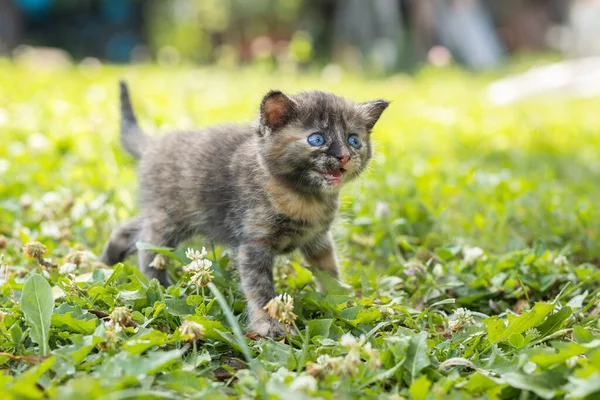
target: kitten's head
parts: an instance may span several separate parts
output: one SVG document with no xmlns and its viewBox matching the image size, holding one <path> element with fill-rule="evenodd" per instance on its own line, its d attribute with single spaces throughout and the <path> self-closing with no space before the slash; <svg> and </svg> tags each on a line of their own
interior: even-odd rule
<svg viewBox="0 0 600 400">
<path fill-rule="evenodd" d="M 290 97 L 279 91 L 272 91 L 265 96 L 261 105 L 259 130 L 261 145 L 261 155 L 269 171 L 288 186 L 300 192 L 314 194 L 319 193 L 336 192 L 344 184 L 356 178 L 365 168 L 372 155 L 371 130 L 389 104 L 386 100 L 379 100 L 358 104 L 328 93 L 318 92 L 304 92 Z"/>
</svg>

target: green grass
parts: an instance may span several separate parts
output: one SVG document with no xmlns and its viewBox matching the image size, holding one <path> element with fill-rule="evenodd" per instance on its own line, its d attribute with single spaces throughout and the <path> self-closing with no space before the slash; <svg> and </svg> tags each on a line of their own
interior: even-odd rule
<svg viewBox="0 0 600 400">
<path fill-rule="evenodd" d="M 55 71 L 31 70 L 4 62 L 0 64 L 0 252 L 4 257 L 0 271 L 0 384 L 4 399 L 247 398 L 417 398 L 597 398 L 600 394 L 599 264 L 600 200 L 600 100 L 539 99 L 498 108 L 485 102 L 484 88 L 491 78 L 449 70 L 426 70 L 414 78 L 399 76 L 379 81 L 347 76 L 333 83 L 315 75 L 288 75 L 253 69 L 237 70 L 92 67 Z M 277 290 L 293 295 L 299 334 L 280 341 L 240 336 L 236 324 L 245 332 L 244 301 L 228 250 L 197 239 L 168 254 L 172 271 L 181 275 L 185 247 L 208 247 L 217 286 L 199 291 L 183 275 L 178 284 L 165 290 L 138 273 L 133 259 L 111 271 L 93 260 L 115 224 L 136 212 L 135 161 L 120 148 L 117 132 L 117 78 L 128 79 L 142 125 L 151 132 L 254 119 L 262 94 L 273 87 L 289 91 L 319 89 L 362 100 L 384 97 L 393 101 L 374 131 L 377 153 L 363 180 L 343 190 L 343 208 L 334 232 L 341 254 L 345 285 L 329 281 L 330 295 L 316 293 L 311 273 L 298 257 L 280 261 L 276 272 Z M 193 346 L 177 329 L 186 319 L 204 325 L 204 337 Z M 120 333 L 106 317 L 117 307 L 127 307 L 132 313 Z M 44 259 L 26 258 L 21 247 L 36 240 L 48 247 Z M 78 281 L 57 269 L 79 256 Z M 47 307 L 51 286 L 56 307 Z"/>
</svg>

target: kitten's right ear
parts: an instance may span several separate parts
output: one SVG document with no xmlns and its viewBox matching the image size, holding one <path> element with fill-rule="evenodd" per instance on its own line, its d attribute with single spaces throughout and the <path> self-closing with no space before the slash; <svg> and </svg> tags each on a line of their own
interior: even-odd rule
<svg viewBox="0 0 600 400">
<path fill-rule="evenodd" d="M 261 104 L 260 115 L 261 123 L 272 131 L 280 129 L 290 121 L 296 112 L 295 102 L 282 92 L 280 91 L 270 91 L 263 99 Z"/>
<path fill-rule="evenodd" d="M 390 104 L 390 101 L 382 100 L 375 100 L 365 103 L 361 103 L 361 107 L 362 107 L 366 114 L 367 120 L 367 126 L 370 131 L 379 119 L 381 115 L 387 108 Z"/>
</svg>

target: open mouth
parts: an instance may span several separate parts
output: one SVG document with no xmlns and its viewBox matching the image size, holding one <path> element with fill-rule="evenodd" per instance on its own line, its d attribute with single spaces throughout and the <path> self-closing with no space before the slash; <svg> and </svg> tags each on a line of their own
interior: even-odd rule
<svg viewBox="0 0 600 400">
<path fill-rule="evenodd" d="M 330 170 L 323 174 L 325 178 L 329 183 L 334 184 L 341 184 L 343 175 L 346 171 L 344 168 L 335 168 L 337 169 Z"/>
</svg>

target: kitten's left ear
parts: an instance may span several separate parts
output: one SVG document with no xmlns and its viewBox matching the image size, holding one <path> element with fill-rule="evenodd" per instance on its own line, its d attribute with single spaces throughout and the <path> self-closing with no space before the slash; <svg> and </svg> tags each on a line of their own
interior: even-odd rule
<svg viewBox="0 0 600 400">
<path fill-rule="evenodd" d="M 269 128 L 271 131 L 280 129 L 286 125 L 293 117 L 296 111 L 296 106 L 293 100 L 291 99 L 281 91 L 270 91 L 263 99 L 261 105 L 260 114 L 261 123 Z"/>
<path fill-rule="evenodd" d="M 367 126 L 370 131 L 379 119 L 384 110 L 389 106 L 390 102 L 385 100 L 376 100 L 368 102 L 359 104 L 365 113 L 367 118 Z"/>
</svg>

